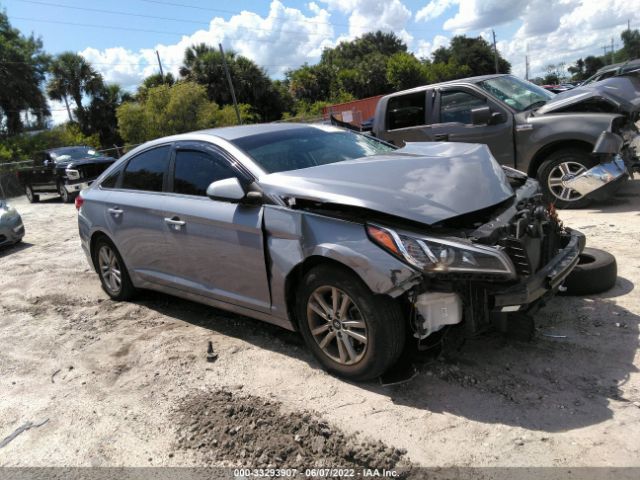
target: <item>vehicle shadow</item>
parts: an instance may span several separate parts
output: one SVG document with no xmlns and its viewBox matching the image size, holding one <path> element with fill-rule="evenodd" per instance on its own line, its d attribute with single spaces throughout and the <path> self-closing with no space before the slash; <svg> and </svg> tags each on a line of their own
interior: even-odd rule
<svg viewBox="0 0 640 480">
<path fill-rule="evenodd" d="M 27 242 L 22 241 L 18 243 L 11 245 L 7 245 L 0 248 L 0 258 L 2 258 L 30 248 L 34 245 Z"/>
<path fill-rule="evenodd" d="M 604 214 L 613 213 L 636 212 L 640 212 L 640 181 L 636 180 L 632 180 L 625 182 L 613 196 L 599 201 L 595 201 L 585 209 L 592 210 L 596 214 L 602 213 Z"/>
<path fill-rule="evenodd" d="M 410 382 L 386 388 L 376 381 L 353 385 L 368 391 L 389 397 L 394 403 L 432 412 L 447 413 L 480 422 L 501 424 L 548 432 L 566 431 L 600 423 L 613 417 L 611 402 L 631 402 L 640 400 L 624 389 L 630 374 L 638 371 L 633 362 L 637 352 L 640 317 L 601 296 L 555 298 L 536 315 L 537 334 L 535 340 L 526 343 L 509 340 L 496 333 L 486 334 L 467 341 L 461 349 L 448 356 L 425 355 L 416 365 L 417 374 Z M 261 348 L 297 358 L 317 369 L 321 368 L 306 348 L 291 348 L 305 345 L 299 334 L 268 324 L 184 300 L 146 291 L 136 303 L 191 324 L 210 329 L 216 333 L 241 339 Z M 620 288 L 633 288 L 633 284 L 625 279 Z"/>
</svg>

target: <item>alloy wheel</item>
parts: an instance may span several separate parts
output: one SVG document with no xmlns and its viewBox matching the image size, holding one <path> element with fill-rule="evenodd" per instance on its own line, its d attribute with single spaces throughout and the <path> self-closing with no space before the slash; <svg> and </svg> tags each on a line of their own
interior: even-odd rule
<svg viewBox="0 0 640 480">
<path fill-rule="evenodd" d="M 113 249 L 107 245 L 102 245 L 98 253 L 98 261 L 100 274 L 104 282 L 103 283 L 110 294 L 117 295 L 120 293 L 122 286 L 122 274 L 118 259 Z"/>
<path fill-rule="evenodd" d="M 364 356 L 367 349 L 368 340 L 367 324 L 360 310 L 351 297 L 338 288 L 330 286 L 321 286 L 312 293 L 307 302 L 307 320 L 311 334 L 323 353 L 336 362 L 343 365 L 353 365 L 359 362 Z"/>
<path fill-rule="evenodd" d="M 66 203 L 68 202 L 69 194 L 65 188 L 63 184 L 59 184 L 59 194 L 64 203 Z"/>
<path fill-rule="evenodd" d="M 559 200 L 570 202 L 579 200 L 584 196 L 572 188 L 566 186 L 566 182 L 587 171 L 586 167 L 578 162 L 566 161 L 554 167 L 549 174 L 547 182 L 550 192 Z"/>
<path fill-rule="evenodd" d="M 32 188 L 29 186 L 26 187 L 25 191 L 27 198 L 30 202 L 33 202 L 34 196 Z"/>
</svg>

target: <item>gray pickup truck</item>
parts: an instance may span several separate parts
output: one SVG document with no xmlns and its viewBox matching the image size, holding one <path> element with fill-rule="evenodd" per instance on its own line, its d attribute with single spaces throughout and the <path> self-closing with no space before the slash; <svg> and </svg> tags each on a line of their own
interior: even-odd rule
<svg viewBox="0 0 640 480">
<path fill-rule="evenodd" d="M 424 86 L 391 94 L 379 99 L 371 134 L 401 147 L 408 142 L 443 141 L 487 144 L 498 163 L 523 171 L 539 180 L 546 198 L 560 208 L 575 208 L 584 206 L 592 199 L 606 195 L 638 168 L 638 160 L 632 144 L 639 137 L 635 122 L 640 118 L 640 78 L 632 75 L 615 77 L 555 95 L 533 84 L 510 75 L 489 75 Z M 621 137 L 621 153 L 613 158 L 593 152 L 603 132 Z"/>
</svg>

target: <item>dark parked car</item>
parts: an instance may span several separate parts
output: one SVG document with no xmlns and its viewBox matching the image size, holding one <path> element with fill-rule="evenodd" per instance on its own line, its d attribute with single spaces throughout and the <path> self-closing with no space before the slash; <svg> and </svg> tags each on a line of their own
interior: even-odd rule
<svg viewBox="0 0 640 480">
<path fill-rule="evenodd" d="M 599 69 L 596 73 L 584 81 L 580 85 L 582 86 L 597 82 L 618 75 L 636 72 L 640 72 L 640 59 L 637 59 L 615 64 L 608 65 Z"/>
<path fill-rule="evenodd" d="M 483 143 L 487 145 L 498 162 L 522 171 L 539 180 L 546 198 L 560 208 L 584 206 L 595 195 L 604 195 L 627 177 L 627 172 L 638 167 L 634 151 L 629 147 L 632 139 L 639 134 L 635 126 L 640 108 L 640 79 L 633 77 L 618 77 L 595 84 L 591 87 L 580 87 L 555 95 L 533 84 L 510 75 L 489 75 L 458 80 L 415 88 L 385 96 L 378 102 L 373 128 L 373 135 L 400 146 L 408 142 L 441 141 Z M 616 182 L 599 192 L 579 191 L 573 184 L 575 178 L 581 175 L 590 176 L 589 170 L 601 164 L 602 157 L 591 154 L 603 131 L 613 132 L 625 138 L 621 153 L 624 165 L 621 170 L 613 162 L 607 166 Z"/>
<path fill-rule="evenodd" d="M 536 310 L 559 289 L 576 264 L 585 245 L 585 236 L 560 223 L 543 202 L 538 182 L 517 171 L 498 165 L 485 145 L 456 143 L 415 143 L 399 149 L 373 137 L 325 125 L 270 124 L 215 129 L 154 140 L 126 154 L 76 199 L 81 243 L 107 294 L 117 300 L 129 299 L 137 288 L 148 288 L 215 306 L 301 332 L 309 348 L 326 369 L 352 379 L 367 379 L 381 374 L 397 360 L 407 340 L 421 342 L 451 325 L 459 325 L 458 334 L 472 335 L 496 324 L 504 328 Z"/>
<path fill-rule="evenodd" d="M 15 208 L 7 204 L 5 200 L 0 200 L 0 247 L 17 243 L 21 241 L 24 236 L 25 232 L 24 226 L 21 217 Z"/>
<path fill-rule="evenodd" d="M 114 162 L 114 158 L 97 153 L 92 147 L 84 146 L 75 146 L 71 147 L 63 147 L 40 152 L 36 156 L 32 167 L 22 169 L 18 171 L 18 178 L 25 190 L 25 194 L 31 203 L 39 201 L 39 193 L 58 193 L 65 203 L 71 203 L 79 191 L 87 187 L 107 168 Z"/>
</svg>

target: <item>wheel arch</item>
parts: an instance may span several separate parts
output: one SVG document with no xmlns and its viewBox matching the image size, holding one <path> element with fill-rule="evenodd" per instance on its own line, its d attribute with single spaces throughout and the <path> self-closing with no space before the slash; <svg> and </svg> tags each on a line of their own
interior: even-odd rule
<svg viewBox="0 0 640 480">
<path fill-rule="evenodd" d="M 529 165 L 527 173 L 530 177 L 537 178 L 537 173 L 540 167 L 547 157 L 557 151 L 567 149 L 577 149 L 589 153 L 592 151 L 593 147 L 592 143 L 582 140 L 577 140 L 559 140 L 546 145 L 538 150 L 534 155 Z"/>
<path fill-rule="evenodd" d="M 366 283 L 358 273 L 354 269 L 339 261 L 331 258 L 319 255 L 313 255 L 306 258 L 292 269 L 287 276 L 285 280 L 285 298 L 288 315 L 295 329 L 299 331 L 299 326 L 297 317 L 295 313 L 295 303 L 297 287 L 308 272 L 315 267 L 321 265 L 329 265 L 344 269 L 355 276 L 366 285 Z"/>
<path fill-rule="evenodd" d="M 93 266 L 96 272 L 98 272 L 98 268 L 97 263 L 95 247 L 97 242 L 100 238 L 105 238 L 113 244 L 113 240 L 102 230 L 98 230 L 93 232 L 90 238 L 89 245 L 89 251 Z"/>
</svg>

